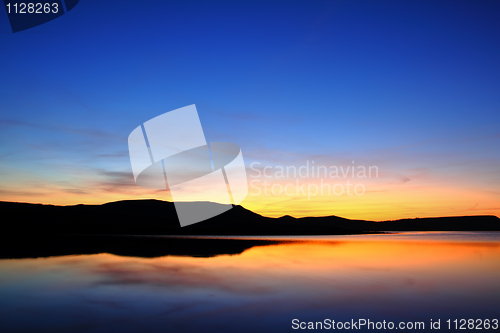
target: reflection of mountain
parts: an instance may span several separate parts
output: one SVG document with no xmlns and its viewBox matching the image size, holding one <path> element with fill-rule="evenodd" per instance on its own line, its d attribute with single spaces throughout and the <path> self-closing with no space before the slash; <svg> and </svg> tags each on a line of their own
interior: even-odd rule
<svg viewBox="0 0 500 333">
<path fill-rule="evenodd" d="M 170 255 L 177 256 L 204 257 L 211 257 L 224 254 L 234 255 L 239 254 L 252 247 L 279 243 L 278 241 L 266 240 L 228 239 L 175 238 L 156 236 L 145 236 L 71 235 L 26 235 L 28 236 L 0 237 L 0 259 L 48 257 L 55 256 L 107 253 L 123 256 L 146 257 L 158 257 Z"/>
<path fill-rule="evenodd" d="M 296 218 L 288 216 L 277 218 L 264 217 L 239 206 L 208 220 L 182 228 L 179 224 L 173 203 L 155 200 L 133 200 L 115 202 L 99 205 L 56 206 L 18 203 L 0 202 L 2 217 L 1 231 L 2 235 L 13 234 L 98 234 L 115 235 L 119 234 L 138 235 L 324 235 L 347 234 L 381 231 L 399 230 L 406 231 L 500 231 L 500 218 L 493 216 L 475 216 L 411 219 L 381 222 L 376 222 L 344 219 L 337 216 Z"/>
</svg>

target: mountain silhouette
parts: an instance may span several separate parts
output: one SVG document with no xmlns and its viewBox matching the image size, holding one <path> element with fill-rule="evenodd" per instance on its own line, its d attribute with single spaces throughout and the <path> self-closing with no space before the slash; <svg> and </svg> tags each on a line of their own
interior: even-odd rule
<svg viewBox="0 0 500 333">
<path fill-rule="evenodd" d="M 495 216 L 469 216 L 405 219 L 380 222 L 347 219 L 335 216 L 294 218 L 288 215 L 278 218 L 265 217 L 239 206 L 213 218 L 181 228 L 179 224 L 173 203 L 159 200 L 127 200 L 95 205 L 85 205 L 63 206 L 8 202 L 0 202 L 0 209 L 3 217 L 0 229 L 1 235 L 24 234 L 66 234 L 121 235 L 329 235 L 365 233 L 387 231 L 500 231 L 500 219 Z"/>
<path fill-rule="evenodd" d="M 130 200 L 113 202 L 100 205 L 88 205 L 60 206 L 24 203 L 0 202 L 2 221 L 0 225 L 0 259 L 25 258 L 107 253 L 123 256 L 148 257 L 175 256 L 207 257 L 238 254 L 252 247 L 280 243 L 284 240 L 268 239 L 238 239 L 202 238 L 211 235 L 254 235 L 258 236 L 273 235 L 328 235 L 374 233 L 388 231 L 500 231 L 500 219 L 495 216 L 474 216 L 408 219 L 380 222 L 347 219 L 335 216 L 295 218 L 287 215 L 279 218 L 265 217 L 239 206 L 213 218 L 181 228 L 176 213 L 174 203 L 155 200 Z M 180 235 L 197 235 L 202 237 L 180 237 Z"/>
</svg>

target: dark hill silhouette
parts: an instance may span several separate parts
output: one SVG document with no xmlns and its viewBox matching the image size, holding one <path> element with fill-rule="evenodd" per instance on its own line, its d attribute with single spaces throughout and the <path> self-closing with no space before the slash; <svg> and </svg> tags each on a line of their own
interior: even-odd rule
<svg viewBox="0 0 500 333">
<path fill-rule="evenodd" d="M 126 235 L 327 235 L 350 234 L 389 231 L 500 231 L 500 219 L 495 216 L 472 216 L 405 219 L 393 221 L 378 222 L 359 220 L 352 220 L 334 216 L 296 218 L 289 216 L 278 218 L 265 217 L 239 206 L 211 219 L 182 228 L 179 224 L 173 203 L 159 200 L 130 200 L 106 203 L 102 205 L 59 206 L 23 203 L 0 202 L 0 209 L 2 213 L 2 221 L 0 225 L 0 234 L 4 236 L 15 234 L 77 234 Z"/>
<path fill-rule="evenodd" d="M 170 255 L 181 256 L 209 257 L 224 254 L 238 254 L 252 247 L 277 243 L 277 240 L 175 238 L 176 235 L 329 235 L 369 233 L 387 231 L 500 231 L 500 218 L 493 216 L 475 216 L 411 219 L 381 222 L 351 220 L 335 216 L 296 218 L 287 215 L 279 218 L 265 217 L 239 206 L 211 219 L 184 228 L 180 227 L 173 203 L 155 200 L 131 200 L 114 202 L 98 205 L 59 206 L 23 203 L 0 202 L 2 217 L 0 225 L 0 259 L 13 258 L 29 258 L 81 254 L 109 253 L 124 256 L 154 257 Z M 175 237 L 165 237 L 161 235 L 172 235 Z"/>
</svg>

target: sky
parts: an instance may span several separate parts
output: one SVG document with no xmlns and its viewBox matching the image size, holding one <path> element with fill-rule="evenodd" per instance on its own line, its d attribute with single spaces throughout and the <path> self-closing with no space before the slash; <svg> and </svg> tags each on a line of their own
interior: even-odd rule
<svg viewBox="0 0 500 333">
<path fill-rule="evenodd" d="M 111 201 L 150 198 L 172 200 L 167 191 L 141 189 L 134 183 L 126 141 L 131 131 L 150 118 L 195 103 L 207 141 L 228 141 L 240 145 L 247 169 L 249 194 L 241 205 L 265 216 L 314 216 L 335 215 L 348 218 L 381 220 L 414 217 L 500 214 L 500 9 L 497 1 L 99 1 L 81 0 L 74 9 L 53 21 L 13 34 L 5 11 L 0 17 L 0 200 L 64 205 L 75 204 L 98 204 Z M 275 174 L 281 169 L 313 169 L 311 165 L 327 167 L 328 174 L 302 176 Z M 372 166 L 378 172 L 370 177 L 358 177 L 357 171 Z"/>
</svg>

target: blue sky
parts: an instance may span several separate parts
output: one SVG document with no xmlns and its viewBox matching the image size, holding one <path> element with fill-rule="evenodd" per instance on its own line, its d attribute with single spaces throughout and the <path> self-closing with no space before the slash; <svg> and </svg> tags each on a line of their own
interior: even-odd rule
<svg viewBox="0 0 500 333">
<path fill-rule="evenodd" d="M 131 172 L 127 152 L 127 136 L 136 126 L 162 113 L 195 103 L 208 141 L 230 141 L 240 144 L 248 162 L 303 164 L 307 159 L 318 158 L 336 164 L 352 159 L 385 165 L 392 172 L 403 174 L 410 169 L 426 168 L 436 174 L 460 171 L 477 187 L 495 191 L 499 187 L 500 141 L 500 3 L 495 1 L 100 1 L 82 0 L 73 10 L 55 20 L 34 28 L 12 34 L 6 14 L 0 14 L 0 157 L 0 192 L 2 200 L 21 198 L 36 186 L 75 192 L 90 193 L 84 182 L 95 176 L 105 183 L 108 177 L 128 177 Z M 40 189 L 25 198 L 46 202 L 42 198 L 44 192 Z"/>
</svg>

